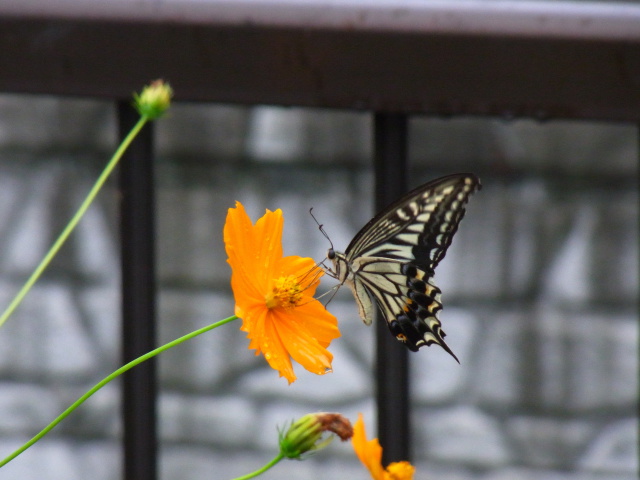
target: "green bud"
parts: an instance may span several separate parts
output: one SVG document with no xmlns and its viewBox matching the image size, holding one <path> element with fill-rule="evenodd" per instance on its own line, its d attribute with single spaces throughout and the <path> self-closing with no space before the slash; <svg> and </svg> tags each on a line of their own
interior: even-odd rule
<svg viewBox="0 0 640 480">
<path fill-rule="evenodd" d="M 141 116 L 144 116 L 152 120 L 158 118 L 163 115 L 170 105 L 171 99 L 173 95 L 173 91 L 169 84 L 160 79 L 154 81 L 149 85 L 144 87 L 140 94 L 134 93 L 134 105 Z"/>
<path fill-rule="evenodd" d="M 336 434 L 344 441 L 349 439 L 353 434 L 353 430 L 349 420 L 337 413 L 315 413 L 305 415 L 290 425 L 286 432 L 279 432 L 280 453 L 286 458 L 301 459 L 301 455 L 305 453 L 319 450 L 327 446 L 333 438 L 332 436 L 326 436 L 325 433 L 328 432 Z"/>
</svg>

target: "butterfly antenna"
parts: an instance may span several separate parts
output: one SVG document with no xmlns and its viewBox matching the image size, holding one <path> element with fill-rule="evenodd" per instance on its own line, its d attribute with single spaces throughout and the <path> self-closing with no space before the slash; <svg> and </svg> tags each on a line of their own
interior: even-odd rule
<svg viewBox="0 0 640 480">
<path fill-rule="evenodd" d="M 298 279 L 299 283 L 307 283 L 305 290 L 315 283 L 320 277 L 324 273 L 323 269 L 319 267 L 319 264 L 317 264 L 306 272 L 300 277 Z M 311 278 L 309 280 L 310 274 Z"/>
<path fill-rule="evenodd" d="M 312 217 L 318 226 L 321 232 L 329 242 L 331 246 L 331 249 L 335 249 L 334 248 L 333 244 L 330 238 L 326 232 L 323 227 L 323 224 L 320 224 L 312 212 L 313 208 L 314 207 L 310 208 L 309 213 Z"/>
<path fill-rule="evenodd" d="M 324 273 L 324 269 L 319 268 L 321 264 L 324 268 L 324 266 L 321 261 L 320 263 L 315 265 L 314 268 L 305 273 L 300 279 L 300 283 L 304 282 L 311 273 L 312 271 L 314 272 L 312 277 L 308 284 L 305 286 L 303 290 L 307 290 L 309 288 L 317 281 L 318 281 L 320 276 Z M 317 297 L 312 298 L 311 300 L 299 305 L 304 305 L 310 303 L 314 300 L 319 300 L 329 294 L 332 290 L 336 290 L 335 291 L 329 300 L 325 305 L 325 308 L 333 298 L 333 297 L 339 288 L 342 284 L 340 284 L 331 288 L 331 289 Z"/>
<path fill-rule="evenodd" d="M 315 298 L 318 300 L 330 294 L 331 294 L 330 298 L 329 299 L 325 304 L 325 309 L 333 299 L 337 293 L 342 284 L 338 284 L 336 285 L 335 285 L 330 289 L 321 295 Z"/>
</svg>

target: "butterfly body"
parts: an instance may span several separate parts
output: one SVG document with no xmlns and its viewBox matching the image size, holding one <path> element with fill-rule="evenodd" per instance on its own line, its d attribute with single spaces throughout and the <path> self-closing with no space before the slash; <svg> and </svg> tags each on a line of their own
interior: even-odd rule
<svg viewBox="0 0 640 480">
<path fill-rule="evenodd" d="M 424 345 L 438 344 L 458 360 L 444 341 L 444 333 L 436 314 L 442 309 L 441 292 L 433 280 L 435 268 L 445 254 L 465 212 L 464 207 L 470 195 L 481 187 L 479 180 L 473 174 L 455 174 L 435 180 L 416 188 L 378 214 L 359 231 L 343 254 L 330 249 L 327 256 L 333 264 L 333 270 L 329 272 L 342 284 L 347 285 L 354 294 L 361 318 L 367 324 L 371 324 L 374 317 L 374 302 L 382 313 L 392 334 L 414 352 Z"/>
</svg>

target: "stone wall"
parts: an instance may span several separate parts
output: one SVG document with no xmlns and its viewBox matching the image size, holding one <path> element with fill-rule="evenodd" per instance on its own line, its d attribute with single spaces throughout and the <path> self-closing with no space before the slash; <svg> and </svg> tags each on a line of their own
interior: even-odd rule
<svg viewBox="0 0 640 480">
<path fill-rule="evenodd" d="M 411 124 L 412 178 L 416 184 L 447 173 L 472 170 L 482 178 L 484 189 L 473 197 L 454 243 L 436 275 L 446 307 L 440 315 L 449 344 L 461 360 L 460 366 L 436 346 L 412 355 L 413 447 L 418 479 L 612 480 L 637 478 L 638 252 L 637 131 L 634 127 L 586 123 L 414 118 Z M 208 105 L 175 105 L 170 116 L 157 123 L 159 157 L 157 171 L 160 344 L 232 314 L 234 308 L 221 233 L 226 211 L 239 199 L 255 220 L 266 209 L 282 208 L 285 216 L 285 253 L 322 258 L 328 246 L 308 213 L 310 206 L 340 250 L 372 215 L 371 122 L 368 114 L 259 107 L 254 109 Z M 161 479 L 167 480 L 227 479 L 255 470 L 276 454 L 277 428 L 307 411 L 339 411 L 353 419 L 362 411 L 374 433 L 372 390 L 373 329 L 363 326 L 350 293 L 341 290 L 328 307 L 338 317 L 342 337 L 332 344 L 334 373 L 320 378 L 296 368 L 299 379 L 291 387 L 250 350 L 238 324 L 230 324 L 160 356 Z M 119 271 L 115 182 L 110 182 L 54 263 L 0 333 L 0 457 L 7 454 L 43 427 L 92 385 L 119 366 Z M 115 141 L 115 117 L 108 102 L 2 95 L 0 105 L 0 303 L 6 305 L 75 210 L 109 156 Z M 117 480 L 120 476 L 118 384 L 103 389 L 36 446 L 5 467 L 7 478 L 61 480 Z M 307 461 L 281 463 L 261 479 L 368 479 L 348 446 L 337 443 Z"/>
</svg>

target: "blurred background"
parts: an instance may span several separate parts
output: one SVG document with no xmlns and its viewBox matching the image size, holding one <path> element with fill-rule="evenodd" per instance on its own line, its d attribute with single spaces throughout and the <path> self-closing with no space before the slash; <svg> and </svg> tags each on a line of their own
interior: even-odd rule
<svg viewBox="0 0 640 480">
<path fill-rule="evenodd" d="M 435 275 L 445 303 L 440 316 L 449 345 L 461 360 L 460 366 L 439 347 L 424 348 L 411 356 L 412 444 L 418 479 L 626 480 L 636 478 L 638 434 L 638 140 L 635 126 L 605 123 L 454 118 L 442 119 L 413 116 L 410 123 L 411 186 L 454 172 L 476 172 L 484 189 L 472 197 L 454 242 Z M 285 217 L 284 254 L 323 258 L 329 245 L 308 213 L 310 207 L 340 251 L 373 214 L 371 115 L 334 110 L 177 103 L 157 125 L 157 241 L 160 344 L 234 313 L 221 229 L 228 209 L 240 200 L 255 221 L 267 209 L 282 208 Z M 375 431 L 372 373 L 375 329 L 363 326 L 350 293 L 343 288 L 327 308 L 338 317 L 342 337 L 332 343 L 334 373 L 318 378 L 296 365 L 297 381 L 290 386 L 251 351 L 237 321 L 160 355 L 159 417 L 161 438 L 160 479 L 191 480 L 237 477 L 261 466 L 277 453 L 277 428 L 310 411 L 339 411 L 353 420 L 363 411 L 371 436 Z M 120 365 L 120 280 L 116 182 L 111 180 L 51 267 L 0 332 L 0 454 L 4 457 L 42 428 L 95 383 Z M 79 205 L 112 152 L 116 139 L 116 114 L 110 102 L 4 94 L 0 100 L 0 301 L 6 306 Z M 3 469 L 6 478 L 61 480 L 115 480 L 121 478 L 119 384 L 105 387 L 43 440 Z M 260 478 L 369 479 L 347 444 L 336 443 L 305 462 L 285 461 Z"/>
</svg>

